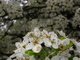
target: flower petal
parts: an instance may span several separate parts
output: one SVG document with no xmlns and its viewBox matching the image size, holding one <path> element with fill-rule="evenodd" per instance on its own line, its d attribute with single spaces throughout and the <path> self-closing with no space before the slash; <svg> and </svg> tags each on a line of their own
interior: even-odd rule
<svg viewBox="0 0 80 60">
<path fill-rule="evenodd" d="M 33 48 L 32 50 L 36 53 L 39 53 L 41 50 L 42 46 L 40 44 L 36 44 Z"/>
<path fill-rule="evenodd" d="M 48 38 L 44 38 L 43 40 L 46 47 L 51 47 L 52 43 L 51 42 Z"/>
<path fill-rule="evenodd" d="M 29 43 L 26 47 L 26 50 L 29 50 L 33 48 L 34 46 L 34 44 L 33 43 Z"/>
<path fill-rule="evenodd" d="M 58 48 L 58 44 L 52 44 L 52 47 L 56 49 Z"/>
</svg>

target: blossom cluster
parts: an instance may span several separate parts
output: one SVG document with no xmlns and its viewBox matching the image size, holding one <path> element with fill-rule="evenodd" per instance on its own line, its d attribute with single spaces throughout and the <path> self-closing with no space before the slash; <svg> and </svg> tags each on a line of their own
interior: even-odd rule
<svg viewBox="0 0 80 60">
<path fill-rule="evenodd" d="M 17 48 L 14 52 L 16 52 L 14 54 L 7 59 L 8 60 L 14 59 L 15 60 L 50 60 L 50 56 L 51 58 L 51 60 L 55 60 L 64 59 L 69 60 L 67 59 L 72 56 L 69 54 L 69 50 L 70 50 L 73 44 L 75 44 L 75 40 L 71 39 L 69 39 L 66 35 L 65 37 L 65 33 L 62 32 L 64 31 L 58 31 L 59 36 L 54 32 L 48 32 L 45 30 L 41 31 L 37 28 L 34 29 L 34 30 L 28 33 L 23 37 L 23 41 L 21 42 L 16 42 L 16 44 L 15 44 Z M 66 55 L 68 57 L 63 57 Z M 76 58 L 75 56 L 73 60 Z M 79 44 L 78 45 L 80 48 Z"/>
<path fill-rule="evenodd" d="M 50 9 L 54 10 L 51 12 L 56 12 L 69 10 L 72 8 L 73 8 L 74 3 L 73 0 L 47 0 L 46 5 L 47 3 L 47 10 L 52 10 Z"/>
</svg>

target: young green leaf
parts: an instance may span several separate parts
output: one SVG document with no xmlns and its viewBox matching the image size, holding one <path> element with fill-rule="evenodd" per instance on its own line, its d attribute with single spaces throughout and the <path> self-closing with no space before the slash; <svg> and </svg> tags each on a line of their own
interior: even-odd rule
<svg viewBox="0 0 80 60">
<path fill-rule="evenodd" d="M 64 37 L 60 37 L 61 40 L 64 40 L 66 38 Z"/>
<path fill-rule="evenodd" d="M 67 44 L 67 47 L 70 48 L 73 44 L 71 41 L 68 46 Z"/>
<path fill-rule="evenodd" d="M 35 52 L 28 50 L 30 51 L 26 50 L 25 53 L 26 54 L 31 55 L 35 55 L 37 53 L 33 53 Z"/>
</svg>

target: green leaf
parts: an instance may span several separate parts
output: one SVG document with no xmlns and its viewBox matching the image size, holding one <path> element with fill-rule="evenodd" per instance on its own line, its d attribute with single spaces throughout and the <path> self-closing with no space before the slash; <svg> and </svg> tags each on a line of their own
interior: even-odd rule
<svg viewBox="0 0 80 60">
<path fill-rule="evenodd" d="M 47 57 L 49 52 L 46 51 L 49 51 L 49 48 L 43 47 L 43 48 L 39 53 L 35 55 L 37 57 L 35 57 L 37 60 L 42 60 L 46 58 Z M 40 58 L 41 59 L 39 59 L 39 58 Z"/>
<path fill-rule="evenodd" d="M 60 49 L 55 49 L 55 51 L 59 52 L 60 51 L 62 50 Z"/>
<path fill-rule="evenodd" d="M 54 53 L 55 52 L 54 54 L 57 54 L 60 50 L 61 52 L 61 49 L 54 49 Z"/>
<path fill-rule="evenodd" d="M 64 37 L 60 37 L 61 40 L 67 39 Z"/>
<path fill-rule="evenodd" d="M 73 60 L 73 57 L 75 56 L 72 56 L 67 59 L 69 60 Z"/>
<path fill-rule="evenodd" d="M 26 50 L 25 53 L 26 54 L 31 55 L 35 55 L 37 53 L 33 53 L 35 52 L 28 50 L 30 51 Z"/>
<path fill-rule="evenodd" d="M 71 41 L 68 46 L 67 44 L 67 47 L 70 48 L 73 44 Z"/>
</svg>

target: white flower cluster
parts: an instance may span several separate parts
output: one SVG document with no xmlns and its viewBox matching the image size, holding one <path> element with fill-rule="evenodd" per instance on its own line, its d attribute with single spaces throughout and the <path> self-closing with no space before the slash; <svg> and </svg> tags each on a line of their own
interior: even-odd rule
<svg viewBox="0 0 80 60">
<path fill-rule="evenodd" d="M 41 31 L 37 28 L 35 28 L 34 31 L 29 32 L 29 33 L 22 38 L 25 39 L 21 42 L 18 42 L 15 44 L 17 48 L 14 52 L 16 53 L 14 54 L 7 59 L 8 60 L 12 60 L 10 59 L 17 60 L 36 60 L 34 56 L 36 55 L 34 54 L 39 54 L 44 47 L 45 47 L 47 48 L 45 49 L 50 48 L 53 50 L 49 51 L 49 55 L 46 55 L 45 59 L 42 60 L 50 60 L 48 57 L 50 57 L 52 54 L 53 58 L 52 56 L 51 60 L 56 60 L 62 59 L 63 60 L 63 59 L 68 60 L 68 57 L 70 57 L 69 53 L 69 49 L 73 44 L 74 43 L 75 45 L 74 41 L 71 41 L 73 40 L 68 38 L 64 35 L 66 34 L 61 31 L 58 31 L 58 32 L 60 36 L 59 38 L 56 33 L 52 32 L 49 32 L 49 33 L 45 30 Z M 47 50 L 46 54 L 48 52 Z M 74 60 L 76 58 L 72 59 Z M 44 52 L 43 54 L 45 54 Z"/>
<path fill-rule="evenodd" d="M 28 6 L 28 3 L 27 2 L 29 1 L 25 0 L 2 0 L 0 1 L 5 1 L 7 5 L 8 4 L 12 2 L 16 1 L 20 2 L 20 6 L 23 7 L 24 6 Z"/>
<path fill-rule="evenodd" d="M 69 10 L 73 7 L 74 3 L 73 0 L 47 0 L 46 5 L 47 3 L 47 10 L 52 10 L 50 9 L 54 10 L 51 12 L 56 12 Z"/>
<path fill-rule="evenodd" d="M 80 19 L 80 8 L 79 8 L 75 10 L 77 11 L 76 12 L 73 18 L 72 26 L 73 25 L 75 27 L 78 25 L 80 25 L 79 23 L 80 21 L 79 17 Z"/>
</svg>

